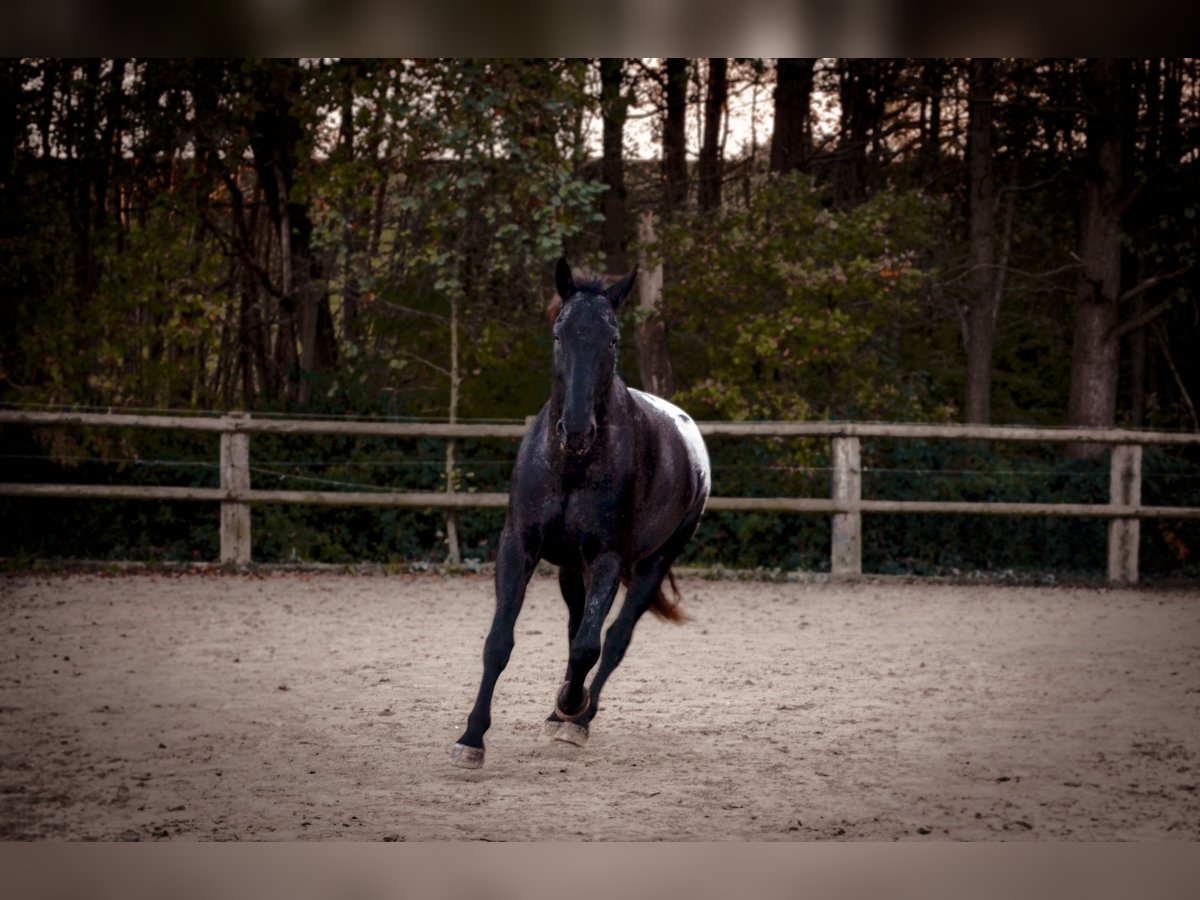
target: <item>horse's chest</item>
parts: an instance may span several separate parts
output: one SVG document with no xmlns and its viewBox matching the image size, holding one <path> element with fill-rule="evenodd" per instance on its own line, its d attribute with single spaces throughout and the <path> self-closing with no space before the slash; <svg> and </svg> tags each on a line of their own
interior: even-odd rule
<svg viewBox="0 0 1200 900">
<path fill-rule="evenodd" d="M 618 492 L 587 487 L 580 487 L 562 496 L 557 515 L 549 522 L 544 538 L 546 546 L 556 556 L 574 556 L 580 553 L 586 558 L 609 549 L 614 549 L 622 545 L 623 522 L 621 497 Z"/>
</svg>

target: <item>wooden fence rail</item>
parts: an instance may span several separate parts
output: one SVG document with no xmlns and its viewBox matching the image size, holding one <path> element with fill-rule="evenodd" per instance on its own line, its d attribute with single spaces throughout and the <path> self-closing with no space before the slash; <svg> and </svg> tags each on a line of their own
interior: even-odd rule
<svg viewBox="0 0 1200 900">
<path fill-rule="evenodd" d="M 699 422 L 702 434 L 750 437 L 825 438 L 831 440 L 832 477 L 830 498 L 771 497 L 763 498 L 713 496 L 707 505 L 710 510 L 795 512 L 831 515 L 831 571 L 836 577 L 861 575 L 863 514 L 955 514 L 1100 518 L 1108 520 L 1108 579 L 1113 582 L 1136 583 L 1138 576 L 1138 547 L 1141 519 L 1200 519 L 1200 507 L 1145 506 L 1141 502 L 1142 448 L 1147 445 L 1200 444 L 1200 435 L 1115 429 L 1049 429 L 1032 427 L 788 422 Z M 250 507 L 256 504 L 292 504 L 434 508 L 503 508 L 508 504 L 505 493 L 255 490 L 250 483 L 250 434 L 332 434 L 394 438 L 522 438 L 526 424 L 463 424 L 264 419 L 233 413 L 217 417 L 155 416 L 129 414 L 0 411 L 0 424 L 152 428 L 213 432 L 220 435 L 220 488 L 0 483 L 0 496 L 204 501 L 220 503 L 220 560 L 238 565 L 251 562 Z M 968 440 L 1057 443 L 1097 443 L 1111 446 L 1110 502 L 1091 504 L 871 500 L 862 498 L 861 440 L 866 439 Z"/>
</svg>

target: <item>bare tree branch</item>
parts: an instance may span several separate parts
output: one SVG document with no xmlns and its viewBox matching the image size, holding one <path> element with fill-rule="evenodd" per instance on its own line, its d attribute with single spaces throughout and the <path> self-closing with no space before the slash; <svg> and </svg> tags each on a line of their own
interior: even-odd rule
<svg viewBox="0 0 1200 900">
<path fill-rule="evenodd" d="M 447 369 L 434 363 L 427 359 L 416 354 L 406 351 L 397 349 L 392 351 L 395 355 L 401 356 L 422 364 L 450 379 L 452 373 Z"/>
<path fill-rule="evenodd" d="M 443 324 L 449 324 L 449 319 L 438 314 L 416 309 L 377 297 L 371 302 L 392 311 L 404 314 L 428 318 Z"/>
<path fill-rule="evenodd" d="M 1154 321 L 1153 326 L 1165 359 L 1171 371 L 1182 398 L 1189 413 L 1194 431 L 1200 432 L 1200 420 L 1197 416 L 1196 409 L 1170 353 L 1167 336 L 1160 322 Z"/>
<path fill-rule="evenodd" d="M 1119 298 L 1118 302 L 1123 303 L 1134 298 L 1163 282 L 1184 274 L 1191 269 L 1191 263 L 1171 272 L 1157 275 L 1148 278 L 1138 285 L 1124 292 Z"/>
<path fill-rule="evenodd" d="M 1126 335 L 1136 331 L 1156 320 L 1178 302 L 1179 298 L 1173 295 L 1112 330 L 1112 336 L 1118 340 Z M 1138 285 L 1123 293 L 1117 302 L 1122 303 L 1136 298 L 1157 285 L 1186 273 L 1192 268 L 1190 264 L 1170 272 L 1159 274 L 1146 279 Z"/>
</svg>

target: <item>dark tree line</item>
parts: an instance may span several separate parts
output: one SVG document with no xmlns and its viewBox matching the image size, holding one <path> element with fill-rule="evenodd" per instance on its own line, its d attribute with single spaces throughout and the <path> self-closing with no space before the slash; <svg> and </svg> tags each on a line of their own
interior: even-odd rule
<svg viewBox="0 0 1200 900">
<path fill-rule="evenodd" d="M 1195 59 L 668 59 L 654 60 L 261 60 L 25 59 L 0 62 L 0 282 L 3 286 L 0 399 L 15 402 L 182 408 L 287 408 L 441 416 L 524 415 L 544 392 L 544 336 L 537 326 L 553 259 L 564 250 L 599 273 L 619 274 L 641 259 L 649 270 L 625 367 L 630 380 L 683 395 L 707 414 L 786 415 L 803 394 L 806 415 L 932 417 L 1095 426 L 1198 427 L 1197 183 L 1200 86 Z M 635 137 L 650 135 L 655 159 L 638 158 L 630 150 Z"/>
</svg>

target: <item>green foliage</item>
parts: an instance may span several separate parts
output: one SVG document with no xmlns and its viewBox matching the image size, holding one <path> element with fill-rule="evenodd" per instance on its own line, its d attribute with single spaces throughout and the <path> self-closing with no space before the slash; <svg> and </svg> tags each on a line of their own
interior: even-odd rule
<svg viewBox="0 0 1200 900">
<path fill-rule="evenodd" d="M 228 294 L 219 288 L 223 257 L 217 248 L 195 239 L 195 227 L 160 203 L 148 211 L 145 223 L 130 229 L 123 237 L 121 249 L 109 248 L 103 263 L 90 323 L 97 337 L 88 356 L 88 383 L 94 396 L 107 398 L 111 404 L 166 408 L 216 405 L 217 397 L 204 396 L 209 352 L 214 335 L 229 334 L 236 323 L 232 320 L 235 308 Z"/>
<path fill-rule="evenodd" d="M 371 124 L 360 139 L 396 147 L 390 166 L 335 157 L 314 168 L 308 182 L 313 193 L 348 199 L 323 206 L 315 219 L 316 243 L 341 254 L 340 279 L 331 283 L 338 303 L 350 288 L 363 294 L 364 334 L 354 342 L 327 394 L 349 396 L 360 390 L 402 398 L 409 413 L 445 416 L 453 374 L 462 382 L 462 402 L 455 415 L 515 417 L 529 412 L 528 392 L 515 393 L 499 376 L 475 382 L 484 369 L 509 370 L 519 377 L 530 371 L 529 356 L 544 349 L 536 337 L 548 270 L 565 243 L 598 217 L 595 207 L 602 186 L 578 174 L 570 132 L 590 101 L 584 89 L 586 69 L 578 62 L 427 60 L 400 64 L 398 72 L 373 71 L 392 91 L 366 81 L 358 86 L 365 97 L 357 115 Z M 375 252 L 354 253 L 345 231 L 360 228 L 372 199 L 386 194 Z M 451 329 L 460 332 L 457 359 L 450 344 Z"/>
<path fill-rule="evenodd" d="M 881 192 L 855 208 L 836 212 L 825 207 L 822 193 L 801 176 L 770 176 L 744 209 L 727 210 L 710 219 L 690 219 L 665 230 L 658 249 L 669 271 L 664 297 L 673 330 L 683 334 L 680 369 L 690 385 L 679 398 L 702 417 L 741 419 L 944 419 L 948 409 L 924 391 L 917 358 L 906 342 L 918 322 L 918 302 L 932 274 L 918 265 L 924 251 L 934 244 L 938 205 L 916 193 Z"/>
</svg>

